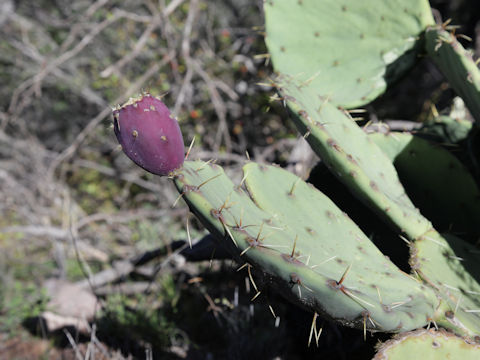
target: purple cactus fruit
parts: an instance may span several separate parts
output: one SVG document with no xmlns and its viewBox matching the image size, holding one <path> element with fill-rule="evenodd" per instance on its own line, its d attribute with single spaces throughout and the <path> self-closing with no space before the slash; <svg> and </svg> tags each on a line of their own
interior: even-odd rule
<svg viewBox="0 0 480 360">
<path fill-rule="evenodd" d="M 167 175 L 177 168 L 181 167 L 184 161 L 184 143 L 178 122 L 170 116 L 170 112 L 163 102 L 150 94 L 143 94 L 136 98 L 132 98 L 120 108 L 113 110 L 114 122 L 114 130 L 117 138 L 127 156 L 138 165 L 151 173 L 163 176 Z"/>
</svg>

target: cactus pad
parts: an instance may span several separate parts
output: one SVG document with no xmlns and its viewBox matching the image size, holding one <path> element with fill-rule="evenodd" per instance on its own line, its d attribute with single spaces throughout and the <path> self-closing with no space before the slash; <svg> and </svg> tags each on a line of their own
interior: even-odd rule
<svg viewBox="0 0 480 360">
<path fill-rule="evenodd" d="M 345 325 L 377 331 L 399 332 L 426 325 L 439 302 L 432 290 L 401 271 L 375 247 L 359 228 L 324 195 L 294 175 L 280 168 L 249 163 L 244 168 L 244 182 L 248 192 L 231 182 L 219 166 L 200 162 L 187 161 L 175 174 L 175 184 L 192 211 L 215 236 L 225 243 L 234 255 L 252 266 L 253 271 L 265 273 L 271 284 L 286 297 L 308 309 L 340 322 Z"/>
<path fill-rule="evenodd" d="M 452 359 L 473 360 L 479 359 L 480 354 L 480 346 L 476 344 L 472 344 L 459 337 L 445 331 L 425 330 L 423 329 L 395 336 L 394 338 L 381 345 L 376 355 L 373 360 L 401 360 L 420 357 L 424 360 Z"/>
<path fill-rule="evenodd" d="M 452 87 L 463 99 L 468 108 L 477 122 L 480 122 L 480 71 L 474 61 L 470 52 L 464 49 L 453 34 L 439 27 L 433 27 L 426 30 L 426 45 L 428 53 L 449 81 Z"/>
<path fill-rule="evenodd" d="M 456 144 L 466 139 L 470 133 L 473 127 L 473 123 L 470 121 L 465 119 L 443 115 L 437 117 L 430 122 L 425 123 L 419 130 L 418 133 L 426 136 L 436 142 L 450 144 Z"/>
<path fill-rule="evenodd" d="M 370 102 L 385 91 L 387 84 L 395 80 L 413 65 L 418 55 L 419 36 L 426 27 L 434 24 L 428 0 L 372 0 L 368 1 L 348 0 L 339 1 L 335 0 L 271 0 L 264 3 L 266 30 L 266 41 L 275 70 L 279 73 L 292 76 L 300 83 L 307 84 L 316 90 L 316 94 L 328 97 L 334 104 L 346 107 L 356 107 Z"/>
</svg>

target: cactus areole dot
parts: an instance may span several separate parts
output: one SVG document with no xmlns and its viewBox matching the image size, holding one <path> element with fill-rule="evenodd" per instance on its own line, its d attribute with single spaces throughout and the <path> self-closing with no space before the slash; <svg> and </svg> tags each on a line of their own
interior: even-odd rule
<svg viewBox="0 0 480 360">
<path fill-rule="evenodd" d="M 131 98 L 126 104 L 113 110 L 114 122 L 114 130 L 117 138 L 127 156 L 138 165 L 151 173 L 163 176 L 168 175 L 174 170 L 182 166 L 184 159 L 184 143 L 178 122 L 171 115 L 168 109 L 161 100 L 149 94 L 144 94 L 135 98 Z"/>
</svg>

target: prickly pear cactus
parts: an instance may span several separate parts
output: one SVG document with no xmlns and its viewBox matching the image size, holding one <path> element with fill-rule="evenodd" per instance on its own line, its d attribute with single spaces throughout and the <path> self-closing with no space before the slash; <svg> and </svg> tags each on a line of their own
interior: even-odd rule
<svg viewBox="0 0 480 360">
<path fill-rule="evenodd" d="M 475 181 L 455 158 L 443 150 L 409 134 L 368 134 L 356 125 L 344 108 L 366 104 L 385 91 L 386 87 L 414 63 L 419 52 L 427 51 L 445 73 L 477 119 L 479 114 L 478 69 L 452 35 L 443 28 L 434 26 L 428 1 L 423 0 L 315 1 L 265 0 L 266 40 L 275 69 L 280 73 L 274 82 L 283 102 L 290 108 L 296 126 L 328 168 L 363 202 L 404 235 L 409 247 L 412 276 L 400 271 L 330 199 L 297 177 L 277 167 L 250 162 L 244 165 L 242 183 L 234 184 L 217 164 L 198 161 L 183 161 L 184 147 L 178 125 L 158 99 L 147 96 L 134 99 L 115 111 L 115 132 L 126 154 L 141 167 L 160 175 L 169 175 L 191 210 L 245 268 L 257 292 L 252 301 L 263 291 L 256 286 L 251 272 L 266 277 L 268 283 L 291 301 L 327 318 L 345 325 L 371 331 L 402 332 L 430 325 L 447 328 L 472 341 L 480 337 L 480 252 L 474 243 L 479 237 L 480 194 Z M 478 353 L 478 346 L 466 346 L 457 338 L 444 332 L 421 331 L 402 335 L 384 346 L 376 358 L 401 358 L 411 353 L 426 351 L 433 356 L 452 355 L 471 356 Z M 457 138 L 465 139 L 470 128 L 467 123 L 449 122 Z M 443 234 L 445 230 L 457 232 L 464 240 L 451 234 Z"/>
<path fill-rule="evenodd" d="M 423 30 L 434 23 L 430 7 L 427 0 L 371 0 L 367 1 L 349 0 L 300 0 L 270 0 L 264 2 L 266 34 L 266 41 L 275 70 L 282 74 L 294 77 L 297 83 L 317 89 L 317 94 L 329 99 L 334 104 L 349 108 L 358 106 L 368 103 L 384 92 L 388 84 L 394 81 L 414 64 L 422 47 L 420 36 Z"/>
<path fill-rule="evenodd" d="M 273 55 L 284 59 L 274 64 L 275 68 L 283 74 L 274 83 L 294 115 L 293 119 L 297 127 L 331 171 L 368 205 L 392 223 L 409 238 L 412 256 L 410 261 L 413 269 L 424 281 L 434 288 L 441 301 L 432 321 L 454 329 L 459 334 L 473 336 L 478 335 L 480 331 L 476 310 L 479 304 L 475 303 L 475 294 L 479 294 L 479 284 L 475 276 L 478 272 L 475 248 L 459 239 L 440 235 L 416 208 L 406 194 L 392 163 L 395 159 L 402 170 L 418 187 L 416 192 L 433 192 L 434 196 L 447 197 L 439 194 L 448 186 L 454 186 L 453 195 L 460 195 L 442 204 L 448 206 L 454 203 L 454 207 L 440 213 L 449 218 L 462 228 L 477 234 L 478 190 L 473 180 L 457 162 L 439 151 L 434 151 L 424 143 L 407 144 L 396 142 L 396 151 L 387 146 L 385 150 L 390 154 L 390 160 L 383 152 L 342 110 L 337 108 L 338 101 L 323 90 L 323 84 L 315 82 L 316 77 L 306 80 L 302 76 L 287 69 L 281 61 L 288 61 L 288 56 L 276 55 L 278 44 L 269 42 L 268 19 L 267 15 L 267 44 Z M 350 88 L 349 82 L 337 75 L 337 86 Z M 320 73 L 329 69 L 328 65 L 322 64 L 314 68 Z M 369 75 L 360 62 L 356 62 L 362 74 Z M 277 3 L 264 6 L 267 14 Z M 421 152 L 418 159 L 412 160 L 412 153 Z M 355 10 L 356 15 L 363 14 L 364 8 Z M 440 189 L 433 189 L 430 183 L 439 184 Z M 339 70 L 347 72 L 349 66 L 341 66 Z M 439 205 L 444 199 L 440 198 L 435 204 Z M 464 300 L 459 294 L 468 294 Z M 397 157 L 401 151 L 408 153 Z M 446 182 L 439 181 L 440 174 Z M 280 33 L 276 28 L 271 33 Z M 321 43 L 328 44 L 328 40 Z M 435 202 L 428 204 L 434 206 Z"/>
<path fill-rule="evenodd" d="M 405 218 L 408 210 L 413 224 L 406 233 L 411 239 L 411 263 L 415 277 L 401 271 L 375 247 L 359 228 L 324 195 L 294 175 L 277 167 L 246 163 L 241 184 L 233 184 L 218 165 L 197 161 L 164 161 L 181 150 L 178 141 L 169 142 L 174 148 L 157 147 L 158 143 L 177 134 L 172 123 L 172 118 L 144 118 L 146 100 L 153 100 L 147 95 L 130 102 L 115 112 L 115 129 L 118 139 L 128 145 L 123 147 L 126 154 L 145 168 L 160 174 L 171 176 L 178 190 L 192 211 L 240 263 L 244 262 L 258 297 L 261 293 L 253 281 L 252 271 L 266 277 L 269 283 L 288 299 L 316 313 L 345 325 L 371 331 L 402 332 L 425 326 L 431 322 L 452 329 L 459 334 L 471 337 L 480 334 L 477 298 L 480 288 L 475 277 L 478 265 L 473 246 L 451 237 L 438 234 L 416 209 L 404 192 L 391 161 L 385 153 L 342 112 L 325 102 L 320 109 L 307 98 L 298 86 L 289 84 L 287 97 L 290 106 L 295 109 L 301 105 L 299 127 L 305 126 L 314 148 L 322 155 L 333 171 L 339 171 L 339 177 L 350 176 L 349 184 L 369 189 L 364 196 L 379 209 L 383 201 L 389 201 L 390 206 L 398 206 L 391 212 Z M 157 137 L 139 137 L 140 131 L 148 130 Z M 374 159 L 380 168 L 370 169 L 366 164 Z M 123 116 L 129 108 L 142 110 Z M 144 151 L 139 161 L 136 155 L 136 148 Z M 134 142 L 126 142 L 124 136 L 134 136 Z M 330 123 L 316 117 L 326 115 Z"/>
</svg>

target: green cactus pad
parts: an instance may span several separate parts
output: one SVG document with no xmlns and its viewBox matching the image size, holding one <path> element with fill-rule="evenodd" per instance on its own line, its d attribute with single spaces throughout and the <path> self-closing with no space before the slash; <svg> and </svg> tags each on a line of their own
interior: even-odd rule
<svg viewBox="0 0 480 360">
<path fill-rule="evenodd" d="M 407 191 L 424 216 L 431 220 L 437 230 L 462 234 L 465 237 L 477 239 L 480 234 L 480 192 L 473 178 L 460 161 L 446 150 L 425 140 L 407 133 L 392 133 L 386 134 L 374 133 L 369 136 L 387 155 L 393 163 L 399 174 L 401 180 Z"/>
<path fill-rule="evenodd" d="M 447 144 L 456 144 L 466 139 L 473 127 L 473 123 L 467 120 L 443 115 L 445 116 L 440 116 L 425 124 L 419 129 L 418 133 L 425 135 L 435 141 Z"/>
<path fill-rule="evenodd" d="M 445 331 L 425 330 L 423 329 L 395 336 L 394 338 L 381 345 L 376 355 L 373 360 L 399 360 L 420 358 L 424 360 L 454 359 L 471 360 L 475 360 L 480 358 L 480 346 L 476 344 L 472 344 L 459 337 Z"/>
<path fill-rule="evenodd" d="M 249 263 L 255 271 L 266 274 L 271 284 L 286 297 L 312 311 L 338 321 L 345 325 L 377 331 L 404 331 L 425 325 L 438 305 L 438 301 L 433 291 L 408 275 L 402 272 L 376 248 L 355 224 L 324 195 L 294 175 L 280 168 L 249 163 L 244 168 L 244 181 L 249 193 L 232 183 L 219 166 L 204 163 L 187 161 L 175 176 L 175 184 L 190 208 L 211 232 L 225 244 L 237 258 Z"/>
<path fill-rule="evenodd" d="M 433 27 L 426 30 L 426 45 L 428 53 L 433 59 L 448 80 L 452 87 L 463 99 L 468 108 L 478 123 L 480 120 L 480 72 L 472 57 L 471 53 L 464 49 L 462 45 L 457 40 L 455 36 L 439 27 Z"/>
<path fill-rule="evenodd" d="M 338 109 L 324 98 L 318 96 L 312 88 L 299 86 L 291 79 L 283 77 L 278 80 L 279 90 L 284 96 L 290 109 L 297 115 L 293 117 L 295 124 L 317 154 L 340 180 L 350 188 L 354 194 L 362 199 L 380 215 L 390 220 L 395 224 L 411 238 L 416 238 L 431 228 L 430 222 L 421 215 L 405 193 L 404 189 L 399 180 L 395 169 L 390 160 L 384 153 L 355 123 L 346 113 Z"/>
<path fill-rule="evenodd" d="M 264 2 L 266 30 L 266 43 L 270 53 L 275 70 L 279 73 L 293 76 L 298 82 L 310 86 L 316 90 L 316 94 L 328 97 L 334 104 L 349 108 L 358 106 L 368 103 L 384 92 L 388 84 L 399 77 L 414 64 L 418 56 L 419 36 L 427 26 L 435 24 L 427 0 L 371 0 L 367 1 L 349 0 L 300 0 L 269 0 Z"/>
<path fill-rule="evenodd" d="M 480 335 L 480 277 L 480 249 L 469 244 L 458 238 L 451 235 L 441 235 L 432 230 L 413 243 L 411 250 L 412 255 L 410 262 L 413 270 L 426 282 L 436 289 L 444 302 L 435 315 L 434 319 L 438 325 L 453 329 L 457 333 L 474 337 Z"/>
</svg>

